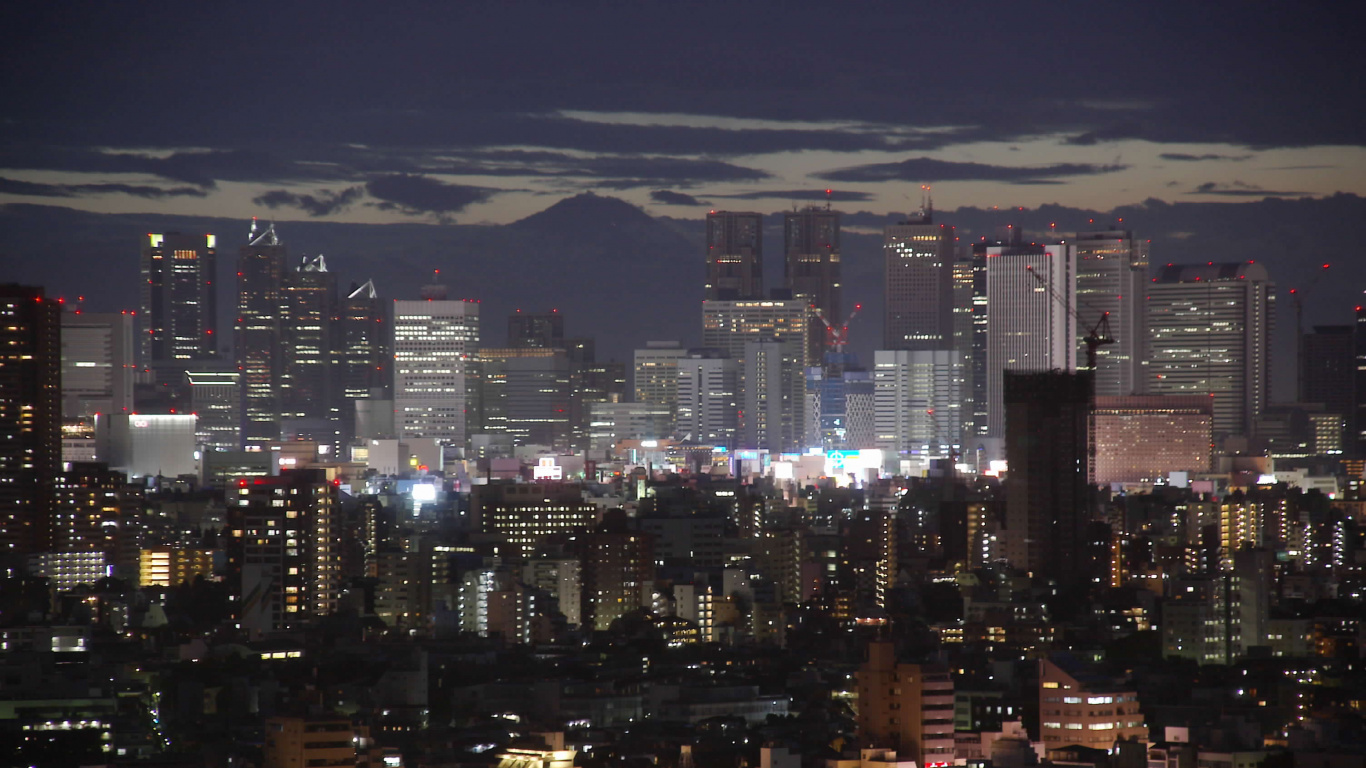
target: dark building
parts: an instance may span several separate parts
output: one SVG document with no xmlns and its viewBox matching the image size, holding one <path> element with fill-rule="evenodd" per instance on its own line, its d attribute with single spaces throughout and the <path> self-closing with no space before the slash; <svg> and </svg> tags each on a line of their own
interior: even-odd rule
<svg viewBox="0 0 1366 768">
<path fill-rule="evenodd" d="M 286 249 L 276 235 L 273 224 L 259 232 L 254 218 L 248 243 L 239 250 L 237 274 L 237 316 L 235 332 L 236 359 L 240 370 L 243 402 L 243 442 L 247 444 L 268 442 L 278 439 L 280 434 L 279 415 L 282 358 L 278 353 L 282 326 L 281 295 L 286 269 Z"/>
<path fill-rule="evenodd" d="M 281 289 L 281 334 L 277 355 L 282 357 L 277 366 L 280 372 L 279 416 L 282 430 L 290 435 L 335 443 L 340 422 L 340 393 L 334 369 L 339 310 L 335 274 L 328 271 L 324 257 L 305 258 L 293 271 L 286 274 Z"/>
<path fill-rule="evenodd" d="M 142 243 L 140 264 L 142 325 L 139 347 L 142 365 L 156 369 L 169 368 L 162 378 L 179 384 L 179 376 L 174 374 L 175 367 L 191 361 L 217 358 L 216 316 L 217 312 L 216 235 L 147 234 Z"/>
<path fill-rule="evenodd" d="M 820 311 L 832 326 L 839 327 L 844 323 L 841 281 L 840 213 L 827 208 L 810 207 L 804 210 L 785 213 L 784 219 L 785 249 L 785 287 L 791 291 L 792 298 L 805 301 Z M 808 360 L 821 361 L 829 344 L 825 326 L 818 317 L 812 317 L 808 340 Z"/>
<path fill-rule="evenodd" d="M 10 284 L 0 285 L 0 417 L 0 517 L 0 556 L 21 556 L 46 550 L 50 545 L 55 482 L 61 467 L 61 383 L 60 306 L 57 300 L 46 297 L 42 288 Z"/>
<path fill-rule="evenodd" d="M 762 236 L 763 232 L 763 216 L 757 213 L 720 211 L 710 213 L 707 218 L 707 266 L 705 292 L 705 300 L 736 300 L 763 298 Z"/>
<path fill-rule="evenodd" d="M 391 322 L 388 315 L 389 303 L 380 299 L 372 281 L 368 280 L 360 286 L 353 285 L 340 304 L 337 336 L 339 343 L 335 351 L 340 383 L 340 426 L 343 443 L 355 438 L 356 401 L 373 397 L 384 399 L 390 396 L 392 352 L 390 341 L 392 337 Z"/>
<path fill-rule="evenodd" d="M 1366 455 L 1366 306 L 1356 306 L 1354 339 L 1355 353 L 1355 373 L 1354 382 L 1355 394 L 1354 421 L 1352 436 L 1353 440 L 1349 445 L 1354 444 L 1357 456 Z"/>
<path fill-rule="evenodd" d="M 945 225 L 933 223 L 933 211 L 927 208 L 916 215 L 884 229 L 884 287 L 885 293 L 884 350 L 940 350 L 952 348 L 954 333 L 954 231 Z"/>
<path fill-rule="evenodd" d="M 594 631 L 607 630 L 615 620 L 633 612 L 648 604 L 655 573 L 654 538 L 651 534 L 628 529 L 623 513 L 612 511 L 595 530 L 581 535 L 581 623 L 584 628 Z"/>
<path fill-rule="evenodd" d="M 1093 381 L 1091 372 L 1004 372 L 1005 443 L 1009 473 L 1006 483 L 1006 556 L 1012 565 L 1035 574 L 1055 577 L 1068 585 L 1088 576 L 1086 549 L 1088 526 L 1093 518 L 1094 495 L 1088 482 L 1090 459 L 1090 416 L 1093 400 Z"/>
<path fill-rule="evenodd" d="M 1303 403 L 1322 403 L 1327 414 L 1335 414 L 1343 420 L 1343 446 L 1349 446 L 1347 436 L 1356 434 L 1356 385 L 1355 378 L 1357 374 L 1356 345 L 1353 325 L 1332 325 L 1328 326 L 1315 326 L 1313 332 L 1302 336 L 1301 347 L 1299 401 Z"/>
<path fill-rule="evenodd" d="M 517 349 L 526 348 L 563 348 L 565 339 L 564 334 L 564 318 L 555 309 L 548 313 L 526 313 L 518 310 L 508 318 L 508 347 Z"/>
</svg>

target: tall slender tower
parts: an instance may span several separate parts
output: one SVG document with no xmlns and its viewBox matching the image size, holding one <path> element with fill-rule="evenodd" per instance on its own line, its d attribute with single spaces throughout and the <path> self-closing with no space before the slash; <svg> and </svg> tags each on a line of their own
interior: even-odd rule
<svg viewBox="0 0 1366 768">
<path fill-rule="evenodd" d="M 57 300 L 46 297 L 42 288 L 8 284 L 0 286 L 0 513 L 0 556 L 23 557 L 49 548 L 55 486 L 61 467 L 61 388 L 60 307 Z"/>
<path fill-rule="evenodd" d="M 954 336 L 954 230 L 943 224 L 933 224 L 933 208 L 927 207 L 918 215 L 886 228 L 884 234 L 885 298 L 884 348 L 888 350 L 942 350 L 952 348 Z"/>
<path fill-rule="evenodd" d="M 1005 371 L 1034 372 L 1054 370 L 1073 371 L 1076 367 L 1076 322 L 1070 311 L 1075 305 L 1076 250 L 1072 245 L 1022 245 L 989 246 L 986 250 L 986 270 L 988 307 L 986 371 L 988 409 L 988 434 L 993 437 L 1005 437 L 1004 377 Z"/>
<path fill-rule="evenodd" d="M 800 211 L 787 212 L 784 217 L 786 287 L 791 290 L 793 298 L 813 306 L 821 311 L 832 324 L 843 323 L 841 278 L 840 215 L 837 211 L 812 206 Z M 808 337 L 808 360 L 816 364 L 823 360 L 828 344 L 823 322 L 813 316 Z"/>
<path fill-rule="evenodd" d="M 316 439 L 329 437 L 335 440 L 340 426 L 340 407 L 333 366 L 338 307 L 335 273 L 329 272 L 324 257 L 304 258 L 294 270 L 286 274 L 281 289 L 281 343 L 277 353 L 283 357 L 278 366 L 280 373 L 280 419 L 287 419 Z"/>
<path fill-rule="evenodd" d="M 393 391 L 396 427 L 400 438 L 413 437 L 438 438 L 447 446 L 463 452 L 468 434 L 467 413 L 469 367 L 479 348 L 479 304 L 472 301 L 446 300 L 444 291 L 423 290 L 434 298 L 417 301 L 395 300 L 393 309 L 394 351 Z"/>
<path fill-rule="evenodd" d="M 172 232 L 163 234 L 147 234 L 143 241 L 141 255 L 141 307 L 144 323 L 139 346 L 142 364 L 154 368 L 167 363 L 172 367 L 196 360 L 214 359 L 217 355 L 216 322 L 217 305 L 216 260 L 216 235 L 190 235 Z M 171 372 L 165 376 L 179 384 L 179 377 Z"/>
<path fill-rule="evenodd" d="M 1075 241 L 1077 252 L 1076 300 L 1082 326 L 1077 332 L 1081 336 L 1105 314 L 1115 343 L 1097 347 L 1096 396 L 1116 397 L 1142 393 L 1144 386 L 1142 367 L 1146 337 L 1146 303 L 1144 299 L 1147 281 L 1148 245 L 1146 241 L 1136 239 L 1131 231 L 1115 229 L 1078 233 Z"/>
<path fill-rule="evenodd" d="M 707 216 L 707 265 L 705 295 L 706 300 L 730 300 L 757 299 L 763 297 L 762 237 L 763 231 L 763 217 L 759 213 L 714 211 Z"/>
<path fill-rule="evenodd" d="M 340 370 L 340 405 L 343 442 L 355 437 L 356 401 L 378 395 L 381 400 L 386 398 L 391 384 L 391 365 L 393 358 L 390 346 L 392 337 L 387 303 L 381 300 L 372 279 L 359 286 L 353 285 L 341 302 L 338 333 L 339 344 L 336 350 L 337 363 Z"/>
<path fill-rule="evenodd" d="M 286 249 L 277 236 L 273 224 L 261 231 L 253 218 L 247 244 L 239 250 L 237 278 L 236 359 L 240 371 L 243 396 L 243 443 L 256 444 L 276 440 L 280 437 L 279 410 L 282 358 L 277 353 L 281 341 L 282 317 L 282 290 L 286 269 Z"/>
<path fill-rule="evenodd" d="M 1170 265 L 1161 269 L 1147 288 L 1149 327 L 1149 390 L 1155 394 L 1208 394 L 1214 398 L 1214 435 L 1217 442 L 1231 435 L 1250 435 L 1251 426 L 1269 400 L 1271 338 L 1275 323 L 1274 286 L 1261 263 L 1237 262 L 1200 265 Z"/>
</svg>

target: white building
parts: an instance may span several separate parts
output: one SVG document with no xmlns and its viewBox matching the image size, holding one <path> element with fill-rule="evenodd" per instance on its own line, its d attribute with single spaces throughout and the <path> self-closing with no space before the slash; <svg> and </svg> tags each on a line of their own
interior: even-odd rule
<svg viewBox="0 0 1366 768">
<path fill-rule="evenodd" d="M 197 441 L 196 434 L 197 416 L 190 414 L 124 414 L 99 415 L 96 419 L 97 455 L 114 470 L 123 472 L 131 478 L 159 476 L 173 478 L 183 475 L 198 475 Z"/>
<path fill-rule="evenodd" d="M 678 398 L 676 436 L 700 443 L 734 447 L 737 438 L 739 402 L 739 366 L 736 360 L 719 356 L 706 350 L 695 352 L 679 361 L 677 386 Z"/>
<path fill-rule="evenodd" d="M 963 418 L 962 404 L 965 398 L 965 370 L 961 354 L 952 350 L 924 351 L 880 350 L 875 352 L 874 381 L 874 399 L 876 446 L 884 450 L 889 461 L 910 461 L 922 468 L 929 459 L 948 457 L 951 452 L 960 448 Z"/>
<path fill-rule="evenodd" d="M 437 438 L 446 445 L 464 450 L 467 434 L 467 374 L 470 361 L 479 345 L 479 306 L 476 302 L 443 300 L 419 301 L 395 300 L 394 305 L 394 387 L 395 428 L 400 438 L 418 437 Z"/>
<path fill-rule="evenodd" d="M 1076 248 L 1069 244 L 992 246 L 987 249 L 986 284 L 988 306 L 986 371 L 987 389 L 988 437 L 1003 437 L 1005 433 L 1004 371 L 1074 371 L 1077 365 L 1076 322 L 1071 312 L 1076 306 Z"/>
</svg>

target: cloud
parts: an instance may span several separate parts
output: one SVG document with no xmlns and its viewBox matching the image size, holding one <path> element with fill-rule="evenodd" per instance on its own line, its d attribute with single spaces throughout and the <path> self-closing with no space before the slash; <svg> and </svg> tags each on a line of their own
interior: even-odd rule
<svg viewBox="0 0 1366 768">
<path fill-rule="evenodd" d="M 1199 185 L 1188 194 L 1216 195 L 1234 197 L 1297 197 L 1310 194 L 1299 191 L 1288 191 L 1266 190 L 1254 185 L 1239 181 L 1235 181 L 1230 184 L 1222 184 L 1214 182 L 1206 182 Z"/>
<path fill-rule="evenodd" d="M 809 201 L 821 201 L 830 200 L 834 202 L 865 202 L 873 199 L 872 195 L 866 192 L 843 190 L 801 189 L 795 190 L 755 191 L 727 194 L 716 194 L 711 196 L 720 198 L 742 200 L 782 199 Z"/>
<path fill-rule="evenodd" d="M 271 190 L 252 199 L 253 203 L 267 207 L 273 210 L 282 207 L 290 207 L 300 209 L 315 217 L 325 216 L 343 210 L 362 197 L 364 193 L 362 187 L 357 186 L 348 188 L 338 193 L 327 190 L 317 190 L 315 194 L 298 194 L 283 190 Z"/>
<path fill-rule="evenodd" d="M 376 206 L 383 210 L 396 210 L 412 215 L 431 213 L 446 215 L 461 211 L 472 204 L 485 201 L 499 190 L 447 183 L 426 176 L 410 174 L 393 174 L 373 178 L 364 186 L 369 195 L 381 201 Z"/>
<path fill-rule="evenodd" d="M 706 205 L 706 203 L 689 194 L 666 190 L 655 190 L 650 193 L 651 199 L 655 202 L 670 205 L 686 205 L 693 206 Z"/>
<path fill-rule="evenodd" d="M 1253 155 L 1228 155 L 1209 153 L 1199 155 L 1182 153 L 1163 153 L 1158 156 L 1164 160 L 1186 162 L 1211 161 L 1230 161 L 1237 162 L 1250 159 Z"/>
<path fill-rule="evenodd" d="M 57 197 L 71 198 L 94 194 L 124 194 L 147 199 L 162 199 L 181 196 L 205 197 L 207 193 L 202 189 L 191 187 L 164 188 L 144 185 L 132 185 L 116 183 L 66 184 L 53 184 L 29 182 L 4 178 L 0 178 L 0 193 L 26 196 Z"/>
<path fill-rule="evenodd" d="M 817 174 L 817 178 L 830 181 L 857 182 L 901 181 L 914 182 L 977 181 L 997 181 L 1015 184 L 1045 183 L 1048 178 L 1094 175 L 1116 172 L 1128 167 L 1123 165 L 1099 165 L 1079 163 L 1064 163 L 1047 166 L 1002 166 L 968 162 L 957 162 L 918 157 L 894 163 L 884 163 L 849 167 Z"/>
</svg>

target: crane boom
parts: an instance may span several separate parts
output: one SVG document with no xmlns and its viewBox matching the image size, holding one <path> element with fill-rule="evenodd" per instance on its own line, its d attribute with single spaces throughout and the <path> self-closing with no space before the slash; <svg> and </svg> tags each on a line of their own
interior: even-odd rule
<svg viewBox="0 0 1366 768">
<path fill-rule="evenodd" d="M 1100 312 L 1100 318 L 1089 328 L 1087 334 L 1081 339 L 1086 346 L 1087 369 L 1094 372 L 1097 368 L 1099 347 L 1117 343 L 1112 336 L 1108 319 L 1110 312 Z M 1079 325 L 1085 326 L 1085 322 L 1076 309 L 1063 298 L 1047 280 L 1036 272 L 1032 266 L 1026 265 L 1026 271 L 1046 289 L 1051 299 L 1059 303 Z"/>
</svg>

